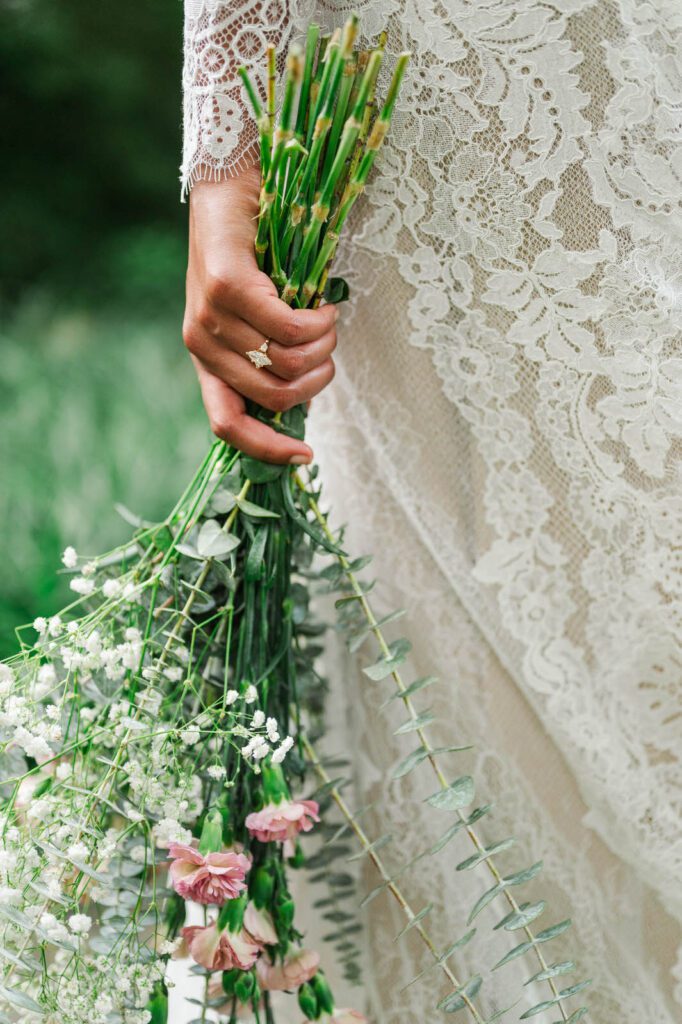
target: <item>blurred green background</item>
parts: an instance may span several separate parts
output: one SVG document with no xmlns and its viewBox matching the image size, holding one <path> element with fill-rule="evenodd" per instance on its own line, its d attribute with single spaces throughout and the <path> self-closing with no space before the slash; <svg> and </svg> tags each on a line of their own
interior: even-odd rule
<svg viewBox="0 0 682 1024">
<path fill-rule="evenodd" d="M 180 341 L 185 261 L 187 208 L 179 203 L 178 169 L 181 139 L 181 93 L 182 5 L 180 0 L 119 0 L 114 4 L 95 4 L 87 0 L 0 0 L 0 108 L 6 152 L 0 168 L 0 214 L 4 243 L 0 248 L 0 525 L 3 570 L 0 580 L 0 657 L 14 650 L 14 626 L 56 611 L 70 595 L 64 577 L 57 574 L 62 549 L 70 543 L 89 555 L 122 541 L 131 528 L 113 510 L 118 501 L 148 519 L 163 515 L 202 455 L 209 438 L 192 370 Z"/>
</svg>

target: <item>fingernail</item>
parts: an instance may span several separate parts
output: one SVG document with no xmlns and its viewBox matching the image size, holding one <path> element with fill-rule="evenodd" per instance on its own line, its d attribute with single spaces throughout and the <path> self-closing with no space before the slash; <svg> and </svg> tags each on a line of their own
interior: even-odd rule
<svg viewBox="0 0 682 1024">
<path fill-rule="evenodd" d="M 312 455 L 293 455 L 289 460 L 289 464 L 294 465 L 305 465 L 309 464 L 312 460 Z"/>
</svg>

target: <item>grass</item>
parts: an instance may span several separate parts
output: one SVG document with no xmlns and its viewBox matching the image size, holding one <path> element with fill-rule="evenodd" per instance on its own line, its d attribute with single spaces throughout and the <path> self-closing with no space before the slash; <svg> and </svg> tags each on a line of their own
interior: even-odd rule
<svg viewBox="0 0 682 1024">
<path fill-rule="evenodd" d="M 95 554 L 126 538 L 131 529 L 113 509 L 117 502 L 152 520 L 165 514 L 203 454 L 209 437 L 192 368 L 180 342 L 181 311 L 177 308 L 155 315 L 88 311 L 54 312 L 46 295 L 24 301 L 0 332 L 0 557 L 0 657 L 15 650 L 14 628 L 40 614 L 52 614 L 69 599 L 68 582 L 58 572 L 62 548 L 71 543 L 82 553 Z"/>
</svg>

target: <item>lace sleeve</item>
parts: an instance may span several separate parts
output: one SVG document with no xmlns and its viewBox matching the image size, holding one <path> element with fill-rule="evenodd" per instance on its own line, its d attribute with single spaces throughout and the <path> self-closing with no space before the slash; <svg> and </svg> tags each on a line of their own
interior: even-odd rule
<svg viewBox="0 0 682 1024">
<path fill-rule="evenodd" d="M 183 91 L 184 101 L 184 140 L 181 173 L 183 200 L 197 180 L 217 180 L 235 174 L 258 161 L 258 137 L 237 73 L 242 64 L 253 69 L 254 76 L 262 82 L 263 55 L 267 44 L 272 43 L 284 49 L 290 24 L 288 0 L 185 0 Z"/>
</svg>

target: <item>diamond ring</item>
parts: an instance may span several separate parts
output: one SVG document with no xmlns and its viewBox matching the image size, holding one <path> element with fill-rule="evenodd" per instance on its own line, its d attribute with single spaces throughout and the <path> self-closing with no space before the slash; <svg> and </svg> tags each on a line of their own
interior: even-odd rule
<svg viewBox="0 0 682 1024">
<path fill-rule="evenodd" d="M 245 354 L 255 367 L 259 369 L 267 366 L 272 365 L 272 361 L 267 354 L 267 352 L 269 345 L 269 341 L 267 338 L 262 345 L 258 349 L 247 351 Z"/>
</svg>

